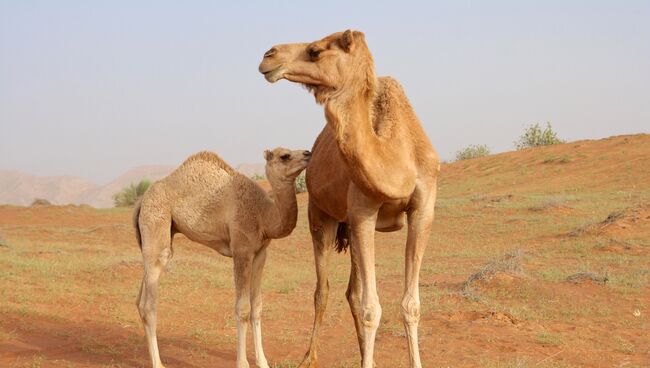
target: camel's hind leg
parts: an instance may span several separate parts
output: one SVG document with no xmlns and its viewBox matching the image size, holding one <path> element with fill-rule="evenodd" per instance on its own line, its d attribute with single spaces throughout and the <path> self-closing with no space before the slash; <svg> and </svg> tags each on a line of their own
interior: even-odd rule
<svg viewBox="0 0 650 368">
<path fill-rule="evenodd" d="M 362 361 L 363 361 L 364 346 L 365 342 L 363 325 L 361 313 L 361 301 L 362 289 L 359 266 L 360 263 L 359 258 L 354 249 L 350 247 L 351 264 L 350 275 L 346 295 L 354 322 Z"/>
<path fill-rule="evenodd" d="M 309 224 L 312 237 L 313 246 L 317 278 L 317 284 L 314 296 L 314 300 L 315 314 L 309 349 L 299 367 L 304 368 L 311 367 L 309 368 L 317 367 L 317 358 L 318 336 L 319 331 L 327 305 L 328 294 L 329 290 L 328 279 L 328 269 L 329 257 L 335 240 L 338 223 L 338 221 L 330 217 L 317 208 L 311 201 L 309 204 Z"/>
<path fill-rule="evenodd" d="M 153 368 L 164 368 L 160 359 L 157 341 L 156 330 L 157 318 L 156 314 L 157 294 L 158 285 L 160 276 L 166 265 L 172 256 L 170 227 L 171 223 L 171 218 L 168 222 L 144 225 L 139 225 L 142 232 L 142 249 L 144 269 L 144 275 L 137 301 L 137 305 L 143 324 L 151 360 Z"/>
</svg>

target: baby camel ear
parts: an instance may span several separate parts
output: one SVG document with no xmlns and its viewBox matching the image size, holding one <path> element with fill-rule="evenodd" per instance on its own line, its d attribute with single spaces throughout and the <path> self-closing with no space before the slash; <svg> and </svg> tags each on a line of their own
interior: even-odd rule
<svg viewBox="0 0 650 368">
<path fill-rule="evenodd" d="M 267 150 L 265 150 L 264 153 L 264 157 L 266 161 L 268 161 L 272 160 L 273 156 L 273 153 L 271 151 Z"/>
<path fill-rule="evenodd" d="M 352 50 L 354 46 L 354 31 L 353 31 L 349 29 L 344 32 L 339 41 L 339 42 L 341 46 L 344 51 L 348 52 L 352 51 Z"/>
</svg>

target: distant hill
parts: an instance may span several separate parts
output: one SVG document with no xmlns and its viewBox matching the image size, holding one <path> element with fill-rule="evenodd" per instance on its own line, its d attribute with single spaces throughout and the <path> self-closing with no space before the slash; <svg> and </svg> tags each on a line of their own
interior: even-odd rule
<svg viewBox="0 0 650 368">
<path fill-rule="evenodd" d="M 51 177 L 37 176 L 17 171 L 0 170 L 0 204 L 30 205 L 35 198 L 42 198 L 47 200 L 54 204 L 86 204 L 100 208 L 113 207 L 112 195 L 131 183 L 136 183 L 144 179 L 156 181 L 170 174 L 177 167 L 166 165 L 150 165 L 146 166 L 139 166 L 129 170 L 103 186 L 74 176 L 55 176 Z M 264 175 L 264 164 L 247 163 L 239 165 L 236 169 L 249 177 L 257 174 Z"/>
<path fill-rule="evenodd" d="M 31 204 L 34 199 L 39 198 L 46 199 L 54 204 L 80 203 L 75 200 L 80 194 L 97 188 L 97 184 L 90 182 L 78 177 L 71 176 L 43 177 L 35 176 L 17 171 L 10 171 L 0 170 L 0 203 L 6 204 L 25 205 Z"/>
<path fill-rule="evenodd" d="M 92 206 L 101 208 L 113 206 L 112 196 L 126 186 L 132 183 L 136 183 L 144 179 L 155 181 L 160 179 L 168 175 L 176 168 L 175 166 L 153 165 L 147 166 L 139 166 L 132 169 L 121 175 L 104 186 L 99 186 L 80 195 L 73 203 L 84 203 Z"/>
<path fill-rule="evenodd" d="M 258 175 L 265 176 L 265 164 L 261 163 L 243 163 L 236 167 L 236 170 L 249 177 L 253 177 L 254 175 Z"/>
</svg>

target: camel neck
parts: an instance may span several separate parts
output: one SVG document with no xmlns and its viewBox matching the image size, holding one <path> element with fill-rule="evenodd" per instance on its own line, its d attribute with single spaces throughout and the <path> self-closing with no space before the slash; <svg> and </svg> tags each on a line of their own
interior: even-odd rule
<svg viewBox="0 0 650 368">
<path fill-rule="evenodd" d="M 268 205 L 263 214 L 265 222 L 264 230 L 265 236 L 271 239 L 276 239 L 288 236 L 292 232 L 296 225 L 297 219 L 297 202 L 294 181 L 271 181 L 272 193 L 272 201 Z"/>
<path fill-rule="evenodd" d="M 366 195 L 383 200 L 405 198 L 409 196 L 415 184 L 415 172 L 413 159 L 409 151 L 407 143 L 403 137 L 396 135 L 394 131 L 390 135 L 382 136 L 377 134 L 373 125 L 382 126 L 395 126 L 394 116 L 386 118 L 386 111 L 375 106 L 377 102 L 387 99 L 382 94 L 387 92 L 377 83 L 357 83 L 360 88 L 338 96 L 327 103 L 325 107 L 325 113 L 328 124 L 333 128 L 338 146 L 343 158 L 351 169 L 350 173 L 353 181 Z M 364 86 L 374 85 L 376 90 L 368 91 Z M 398 127 L 393 127 L 396 132 Z"/>
</svg>

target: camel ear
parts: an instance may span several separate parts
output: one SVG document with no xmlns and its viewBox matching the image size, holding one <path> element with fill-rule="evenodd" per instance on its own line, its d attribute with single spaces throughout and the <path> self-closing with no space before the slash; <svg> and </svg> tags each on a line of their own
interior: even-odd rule
<svg viewBox="0 0 650 368">
<path fill-rule="evenodd" d="M 272 160 L 273 156 L 273 153 L 271 151 L 267 150 L 265 150 L 264 153 L 264 157 L 266 161 L 268 161 Z"/>
<path fill-rule="evenodd" d="M 348 29 L 344 32 L 339 41 L 340 45 L 344 51 L 348 52 L 352 51 L 352 50 L 354 46 L 354 31 Z"/>
</svg>

